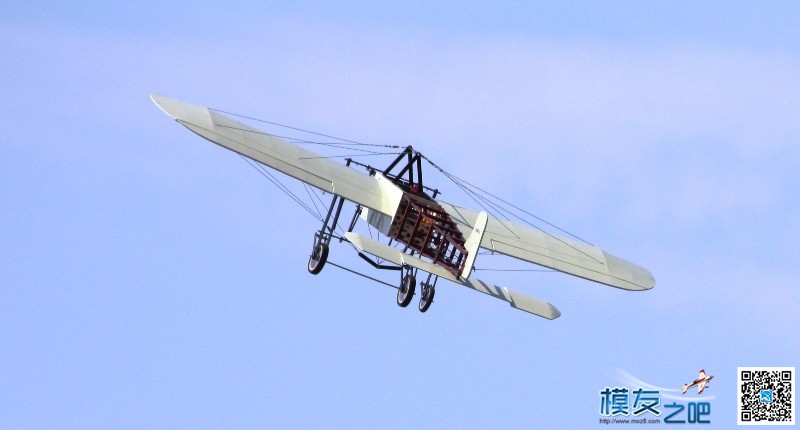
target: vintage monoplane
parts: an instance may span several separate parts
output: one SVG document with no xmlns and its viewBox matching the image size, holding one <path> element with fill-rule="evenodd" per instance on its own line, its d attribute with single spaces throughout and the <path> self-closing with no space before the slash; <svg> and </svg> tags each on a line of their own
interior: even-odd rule
<svg viewBox="0 0 800 430">
<path fill-rule="evenodd" d="M 307 268 L 310 273 L 318 274 L 326 264 L 332 239 L 350 242 L 356 249 L 359 256 L 377 269 L 398 271 L 400 275 L 396 304 L 406 308 L 413 298 L 420 270 L 428 275 L 422 283 L 418 309 L 426 312 L 433 301 L 437 280 L 443 278 L 507 302 L 513 307 L 551 320 L 561 315 L 553 305 L 507 288 L 499 287 L 471 277 L 479 248 L 603 284 L 627 290 L 646 290 L 654 287 L 655 281 L 649 270 L 588 244 L 558 236 L 537 228 L 490 215 L 485 211 L 475 211 L 456 206 L 437 199 L 438 191 L 424 185 L 422 171 L 424 156 L 410 146 L 405 148 L 387 168 L 380 169 L 348 159 L 345 165 L 238 121 L 216 110 L 192 105 L 154 94 L 150 97 L 165 113 L 201 137 L 330 194 L 332 198 L 321 227 L 314 235 L 314 241 Z M 354 232 L 354 228 L 360 217 L 388 238 L 387 244 Z M 338 235 L 340 217 L 345 201 L 354 202 L 356 209 L 346 231 Z"/>
</svg>

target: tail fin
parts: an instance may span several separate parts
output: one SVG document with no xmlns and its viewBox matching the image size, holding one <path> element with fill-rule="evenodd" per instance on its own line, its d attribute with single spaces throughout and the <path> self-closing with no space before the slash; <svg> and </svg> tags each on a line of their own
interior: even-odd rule
<svg viewBox="0 0 800 430">
<path fill-rule="evenodd" d="M 467 251 L 467 257 L 461 275 L 462 278 L 468 278 L 472 270 L 478 251 L 481 241 L 485 231 L 488 220 L 488 214 L 482 211 L 478 216 L 472 231 L 466 240 L 464 246 Z"/>
<path fill-rule="evenodd" d="M 687 384 L 682 384 L 681 388 L 682 390 L 682 394 L 685 394 L 689 387 Z"/>
</svg>

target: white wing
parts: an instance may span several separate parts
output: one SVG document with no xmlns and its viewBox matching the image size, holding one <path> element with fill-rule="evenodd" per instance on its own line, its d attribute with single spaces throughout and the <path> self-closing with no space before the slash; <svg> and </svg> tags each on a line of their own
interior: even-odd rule
<svg viewBox="0 0 800 430">
<path fill-rule="evenodd" d="M 327 192 L 339 195 L 349 200 L 393 217 L 397 206 L 381 186 L 379 180 L 297 146 L 248 126 L 216 111 L 156 95 L 151 95 L 152 100 L 166 113 L 177 121 L 202 137 Z M 642 290 L 652 288 L 655 283 L 653 276 L 646 269 L 590 245 L 554 236 L 532 228 L 489 217 L 485 233 L 480 243 L 480 247 L 600 283 L 629 290 Z M 476 224 L 478 212 L 439 202 L 464 232 L 470 232 Z"/>
<path fill-rule="evenodd" d="M 250 158 L 324 191 L 338 195 L 372 209 L 393 216 L 395 209 L 386 199 L 376 179 L 360 172 L 263 132 L 210 109 L 185 103 L 157 95 L 151 93 L 151 98 L 164 112 L 195 133 L 219 145 Z"/>
<path fill-rule="evenodd" d="M 655 284 L 655 279 L 649 271 L 639 265 L 625 260 L 591 245 L 560 237 L 529 227 L 490 217 L 480 246 L 485 249 L 520 259 L 559 271 L 603 284 L 629 290 L 644 290 L 652 288 Z M 478 212 L 456 206 L 443 202 L 439 202 L 448 212 L 463 231 L 467 231 L 475 222 Z"/>
</svg>

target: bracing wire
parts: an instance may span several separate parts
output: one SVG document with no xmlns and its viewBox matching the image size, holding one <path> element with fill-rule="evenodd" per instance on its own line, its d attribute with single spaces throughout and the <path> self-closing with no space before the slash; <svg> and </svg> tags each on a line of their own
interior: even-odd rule
<svg viewBox="0 0 800 430">
<path fill-rule="evenodd" d="M 550 269 L 508 269 L 486 268 L 482 268 L 474 267 L 474 271 L 483 271 L 506 272 L 529 272 L 552 273 L 558 273 L 558 271 Z"/>
<path fill-rule="evenodd" d="M 400 146 L 392 146 L 388 145 L 364 143 L 337 137 L 290 126 L 260 119 L 217 109 L 210 109 L 218 112 L 251 120 L 272 125 L 306 133 L 323 137 L 333 139 L 351 144 L 367 146 L 386 147 L 400 149 Z"/>
<path fill-rule="evenodd" d="M 519 207 L 473 184 L 454 175 L 451 176 L 466 184 L 509 206 L 550 226 L 572 237 L 590 245 L 594 246 L 593 244 L 578 236 L 551 223 Z M 522 217 L 515 216 L 521 220 L 525 221 Z"/>
<path fill-rule="evenodd" d="M 307 212 L 318 221 L 322 221 L 323 218 L 320 210 L 316 205 L 312 196 L 315 196 L 324 209 L 325 204 L 317 195 L 317 194 L 309 189 L 309 186 L 304 183 L 303 184 L 316 211 L 312 210 L 310 206 L 304 202 L 284 184 L 272 174 L 261 164 L 239 154 L 243 159 L 272 183 L 280 190 L 286 194 Z M 337 225 L 336 228 L 339 233 L 343 236 L 344 234 L 344 230 L 341 226 Z"/>
<path fill-rule="evenodd" d="M 313 192 L 312 194 L 324 209 L 325 205 L 325 204 L 316 192 Z"/>
<path fill-rule="evenodd" d="M 370 151 L 370 153 L 364 154 L 350 154 L 327 156 L 306 157 L 302 157 L 299 159 L 306 160 L 321 159 L 342 158 L 359 157 L 363 157 L 383 155 L 397 155 L 401 153 L 397 152 L 374 152 Z M 331 146 L 336 146 L 332 145 L 328 145 Z"/>
<path fill-rule="evenodd" d="M 421 156 L 430 164 L 448 178 L 456 185 L 461 189 L 480 206 L 488 213 L 491 213 L 492 211 L 488 209 L 477 199 L 473 196 L 474 192 L 472 192 L 465 187 L 465 186 L 455 179 L 447 172 L 432 161 L 423 155 Z M 504 223 L 497 217 L 497 221 L 512 234 L 516 237 L 519 238 L 513 230 Z"/>
<path fill-rule="evenodd" d="M 293 143 L 304 143 L 322 145 L 337 148 L 363 152 L 369 155 L 382 155 L 387 154 L 370 150 L 362 149 L 352 146 L 357 145 L 376 146 L 392 148 L 397 148 L 396 146 L 382 145 L 373 145 L 353 143 L 332 143 L 314 142 L 301 140 L 262 131 L 230 126 L 219 124 L 219 127 L 240 131 L 248 133 L 256 134 L 284 139 Z"/>
<path fill-rule="evenodd" d="M 316 213 L 321 220 L 322 218 L 322 214 L 316 203 L 316 202 L 313 198 L 310 190 L 308 185 L 303 182 L 301 182 L 314 207 Z"/>
<path fill-rule="evenodd" d="M 496 205 L 490 203 L 487 199 L 482 197 L 474 191 L 468 189 L 466 184 L 483 192 L 494 198 L 527 214 L 529 213 L 481 189 L 447 172 L 422 154 L 422 157 L 435 168 L 452 181 L 485 210 L 491 213 L 479 200 L 484 200 L 489 206 L 496 207 Z M 569 243 L 563 239 L 548 232 L 536 226 L 527 220 L 517 215 L 507 211 L 523 222 L 580 253 L 592 260 L 602 264 L 598 259 Z M 516 237 L 519 238 L 502 220 L 496 217 L 495 219 L 504 227 Z M 562 229 L 555 227 L 560 230 L 590 245 L 590 243 Z M 549 225 L 553 226 L 551 223 L 541 220 Z M 540 218 L 530 214 L 532 216 L 540 220 Z"/>
<path fill-rule="evenodd" d="M 555 229 L 587 244 L 593 246 L 590 242 L 539 217 L 445 170 L 422 154 L 417 153 L 433 167 L 452 182 L 485 211 L 497 215 L 494 219 L 515 237 L 520 238 L 503 220 L 510 221 L 514 218 L 547 235 L 593 260 L 600 262 L 594 257 L 579 249 L 562 239 L 540 228 L 504 205 L 514 209 Z M 324 159 L 363 156 L 397 155 L 397 152 L 381 152 L 358 148 L 354 146 L 380 147 L 398 149 L 397 145 L 370 144 L 337 137 L 329 135 L 217 109 L 210 109 L 217 112 L 330 139 L 334 139 L 339 142 L 323 142 L 277 135 L 247 128 L 241 128 L 219 124 L 219 126 L 246 132 L 282 138 L 297 144 L 303 144 L 322 145 L 335 148 L 352 150 L 361 152 L 361 154 L 308 157 L 302 159 Z M 244 160 L 309 213 L 317 219 L 321 219 L 322 215 L 316 201 L 319 201 L 324 209 L 325 205 L 316 193 L 311 191 L 307 185 L 303 185 L 314 209 L 283 184 L 260 163 L 254 162 L 240 154 Z M 487 269 L 480 270 L 513 271 L 547 271 L 543 270 L 522 269 L 518 270 Z"/>
<path fill-rule="evenodd" d="M 321 216 L 317 216 L 311 208 L 307 205 L 297 196 L 269 172 L 258 163 L 252 161 L 248 158 L 240 154 L 239 154 L 245 161 L 271 182 L 304 209 L 316 219 L 321 220 Z"/>
</svg>

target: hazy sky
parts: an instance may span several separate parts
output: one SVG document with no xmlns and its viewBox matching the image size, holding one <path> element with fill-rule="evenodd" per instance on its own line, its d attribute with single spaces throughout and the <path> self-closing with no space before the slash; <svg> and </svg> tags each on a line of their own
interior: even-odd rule
<svg viewBox="0 0 800 430">
<path fill-rule="evenodd" d="M 9 3 L 0 7 L 0 83 L 2 87 L 0 155 L 0 428 L 590 428 L 599 425 L 600 389 L 639 381 L 671 389 L 693 380 L 701 368 L 716 376 L 710 388 L 712 428 L 735 425 L 737 366 L 799 366 L 800 248 L 800 8 L 793 2 L 558 2 L 529 6 L 513 2 L 293 3 L 178 3 L 95 4 L 91 2 Z M 658 281 L 654 290 L 635 294 L 560 274 L 536 272 L 477 272 L 476 276 L 551 302 L 563 312 L 555 322 L 535 317 L 454 284 L 442 283 L 429 313 L 396 307 L 394 290 L 327 266 L 319 276 L 308 275 L 305 265 L 318 223 L 234 154 L 205 141 L 169 119 L 147 97 L 152 93 L 370 143 L 414 146 L 441 165 L 609 251 L 647 267 Z M 367 270 L 349 246 L 331 248 L 331 260 Z M 502 267 L 507 259 L 478 258 L 477 267 Z M 445 198 L 469 206 L 469 199 L 454 192 Z M 377 274 L 391 283 L 397 275 Z M 390 158 L 369 159 L 379 166 Z"/>
</svg>

